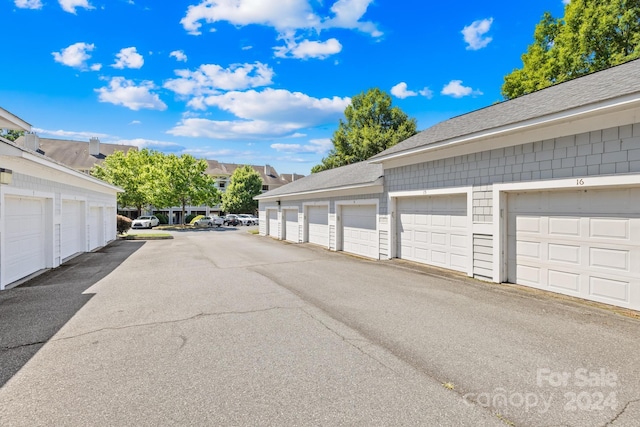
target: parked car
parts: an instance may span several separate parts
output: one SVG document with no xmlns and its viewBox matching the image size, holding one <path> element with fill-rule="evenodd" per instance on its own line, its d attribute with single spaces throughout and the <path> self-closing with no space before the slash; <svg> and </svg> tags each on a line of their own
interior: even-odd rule
<svg viewBox="0 0 640 427">
<path fill-rule="evenodd" d="M 247 226 L 251 225 L 258 224 L 258 219 L 251 215 L 247 214 L 238 214 L 237 216 L 240 220 L 242 224 L 242 225 Z"/>
<path fill-rule="evenodd" d="M 224 225 L 233 226 L 241 225 L 242 223 L 238 216 L 234 214 L 229 214 L 224 217 Z"/>
<path fill-rule="evenodd" d="M 154 227 L 159 225 L 159 219 L 154 215 L 149 216 L 141 216 L 135 219 L 132 223 L 131 228 L 135 229 L 136 228 L 145 228 L 150 229 Z"/>
<path fill-rule="evenodd" d="M 214 227 L 212 226 L 221 227 L 223 224 L 223 220 L 221 217 L 215 216 L 203 216 L 203 217 L 199 219 L 194 222 L 194 227 Z"/>
</svg>

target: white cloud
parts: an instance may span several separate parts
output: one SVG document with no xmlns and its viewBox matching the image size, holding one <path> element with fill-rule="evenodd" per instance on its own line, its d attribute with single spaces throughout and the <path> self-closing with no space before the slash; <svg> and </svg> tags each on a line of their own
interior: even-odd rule
<svg viewBox="0 0 640 427">
<path fill-rule="evenodd" d="M 408 89 L 406 82 L 401 82 L 391 88 L 391 94 L 398 98 L 403 99 L 420 95 L 430 99 L 433 97 L 433 93 L 427 86 L 421 90 L 417 92 Z"/>
<path fill-rule="evenodd" d="M 488 19 L 478 20 L 467 26 L 465 26 L 461 32 L 467 45 L 466 50 L 478 50 L 487 46 L 492 41 L 492 37 L 483 37 L 490 29 L 493 21 L 493 17 Z"/>
<path fill-rule="evenodd" d="M 19 8 L 28 9 L 41 9 L 43 6 L 41 0 L 15 0 L 15 6 Z"/>
<path fill-rule="evenodd" d="M 302 145 L 300 144 L 287 144 L 277 143 L 271 144 L 271 148 L 277 150 L 275 151 L 290 153 L 305 153 L 324 154 L 330 150 L 333 146 L 331 139 L 327 138 L 323 139 L 313 139 L 309 141 L 309 144 Z"/>
<path fill-rule="evenodd" d="M 83 131 L 77 131 L 55 130 L 50 130 L 39 128 L 32 128 L 33 132 L 41 135 L 39 136 L 48 136 L 69 138 L 73 138 L 78 139 L 87 140 L 92 137 L 104 138 L 108 138 L 111 136 L 107 134 L 93 132 Z"/>
<path fill-rule="evenodd" d="M 383 34 L 374 23 L 361 20 L 373 0 L 337 0 L 331 8 L 332 16 L 320 17 L 313 9 L 308 0 L 202 0 L 196 5 L 192 5 L 188 7 L 186 14 L 180 22 L 186 31 L 194 35 L 201 34 L 202 23 L 213 24 L 224 21 L 238 27 L 253 24 L 263 25 L 274 28 L 282 35 L 286 34 L 291 35 L 298 30 L 324 29 L 337 28 L 357 30 L 378 38 Z"/>
<path fill-rule="evenodd" d="M 263 120 L 276 123 L 294 123 L 297 128 L 322 124 L 337 121 L 351 101 L 349 97 L 343 98 L 338 97 L 317 99 L 299 92 L 292 92 L 285 90 L 268 88 L 260 92 L 253 90 L 243 92 L 233 91 L 220 95 L 205 97 L 199 100 L 204 106 L 215 107 L 227 111 L 242 119 L 255 120 Z"/>
<path fill-rule="evenodd" d="M 433 91 L 427 87 L 426 87 L 419 91 L 419 94 L 427 98 L 428 99 L 432 99 L 433 97 Z"/>
<path fill-rule="evenodd" d="M 168 106 L 161 101 L 158 95 L 151 92 L 156 87 L 151 81 L 144 81 L 137 85 L 132 81 L 122 77 L 113 77 L 110 81 L 108 87 L 103 87 L 95 90 L 99 95 L 99 101 L 104 102 L 111 103 L 115 105 L 121 105 L 136 111 L 142 109 L 165 110 Z"/>
<path fill-rule="evenodd" d="M 177 61 L 181 62 L 185 62 L 187 61 L 187 57 L 185 53 L 181 50 L 175 50 L 177 51 L 172 51 L 169 55 L 170 57 L 174 57 Z"/>
<path fill-rule="evenodd" d="M 570 4 L 571 0 L 562 0 L 563 5 L 567 5 Z"/>
<path fill-rule="evenodd" d="M 446 85 L 442 88 L 441 94 L 451 96 L 455 98 L 461 98 L 465 96 L 471 95 L 475 96 L 484 94 L 478 90 L 474 90 L 470 87 L 463 86 L 461 80 L 452 80 Z"/>
<path fill-rule="evenodd" d="M 268 66 L 259 62 L 251 64 L 234 64 L 227 68 L 223 68 L 219 65 L 213 64 L 203 64 L 196 71 L 184 70 L 176 70 L 175 73 L 179 78 L 169 80 L 165 82 L 164 87 L 180 95 L 187 96 L 195 96 L 215 94 L 222 90 L 235 90 L 265 86 L 271 84 L 274 73 L 272 69 Z"/>
<path fill-rule="evenodd" d="M 112 66 L 113 68 L 122 69 L 127 68 L 138 69 L 142 67 L 144 63 L 143 57 L 137 51 L 136 47 L 122 48 L 116 56 L 116 62 Z"/>
<path fill-rule="evenodd" d="M 83 70 L 87 68 L 86 61 L 92 57 L 87 53 L 93 51 L 95 47 L 94 44 L 90 44 L 79 42 L 66 47 L 59 52 L 52 52 L 55 61 L 67 66 Z"/>
<path fill-rule="evenodd" d="M 350 98 L 338 98 L 340 97 L 317 99 L 298 92 L 293 93 L 285 90 L 267 89 L 261 92 L 252 90 L 245 92 L 229 92 L 224 95 L 205 97 L 199 99 L 203 106 L 214 106 L 233 114 L 240 120 L 218 121 L 191 117 L 185 118 L 167 133 L 179 136 L 200 137 L 224 139 L 259 138 L 278 136 L 289 136 L 304 128 L 337 121 L 346 107 L 351 102 Z"/>
<path fill-rule="evenodd" d="M 141 124 L 141 121 L 137 120 L 134 120 L 129 123 L 131 125 L 136 125 Z"/>
<path fill-rule="evenodd" d="M 58 0 L 60 5 L 64 11 L 74 14 L 76 14 L 76 8 L 94 9 L 87 0 Z"/>
<path fill-rule="evenodd" d="M 98 63 L 97 63 L 90 65 L 90 69 L 93 71 L 100 71 L 102 67 L 102 64 Z"/>
<path fill-rule="evenodd" d="M 238 120 L 232 121 L 217 121 L 200 118 L 189 118 L 183 120 L 173 128 L 166 132 L 175 136 L 196 137 L 203 137 L 215 139 L 240 139 L 249 137 L 256 138 L 284 135 L 293 131 L 298 128 L 298 125 L 289 123 L 274 124 L 270 122 L 257 120 L 253 121 Z"/>
<path fill-rule="evenodd" d="M 274 47 L 276 57 L 306 59 L 311 58 L 324 59 L 331 55 L 339 53 L 342 49 L 342 46 L 338 40 L 334 38 L 332 38 L 324 42 L 305 40 L 299 43 L 298 43 L 293 40 L 286 40 L 286 46 Z"/>
<path fill-rule="evenodd" d="M 186 14 L 180 22 L 186 31 L 195 35 L 201 34 L 200 29 L 202 25 L 201 21 L 211 24 L 222 21 L 226 21 L 236 26 L 244 26 L 252 24 L 258 24 L 272 27 L 280 31 L 305 28 L 314 28 L 318 26 L 320 20 L 313 12 L 307 0 L 202 0 L 199 4 L 189 6 Z"/>
<path fill-rule="evenodd" d="M 419 95 L 415 92 L 407 89 L 407 84 L 404 82 L 400 82 L 391 88 L 391 94 L 398 98 L 403 99 L 410 97 L 416 96 Z"/>
<path fill-rule="evenodd" d="M 373 37 L 381 37 L 383 34 L 374 23 L 367 21 L 364 22 L 360 20 L 366 12 L 368 7 L 374 0 L 337 0 L 330 9 L 334 13 L 334 17 L 324 21 L 322 27 L 325 28 L 332 28 L 355 29 L 365 33 L 369 34 Z"/>
</svg>

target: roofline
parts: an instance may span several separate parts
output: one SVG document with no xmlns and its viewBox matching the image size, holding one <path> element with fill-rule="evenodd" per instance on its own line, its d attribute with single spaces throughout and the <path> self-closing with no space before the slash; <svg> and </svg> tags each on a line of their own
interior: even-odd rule
<svg viewBox="0 0 640 427">
<path fill-rule="evenodd" d="M 634 103 L 640 104 L 640 92 L 613 98 L 555 113 L 505 125 L 448 139 L 390 154 L 369 159 L 369 163 L 378 164 L 407 157 L 439 150 L 480 140 L 521 132 L 570 120 L 572 121 L 596 112 L 600 113 L 624 107 L 632 107 Z"/>
<path fill-rule="evenodd" d="M 25 131 L 30 132 L 32 128 L 31 124 L 28 123 L 22 119 L 6 110 L 0 107 L 0 118 L 12 123 L 21 130 Z"/>
<path fill-rule="evenodd" d="M 11 146 L 20 153 L 17 157 L 27 160 L 45 167 L 65 173 L 94 183 L 118 192 L 123 192 L 125 191 L 121 188 L 84 173 L 76 171 L 76 170 L 39 155 L 33 154 L 29 151 L 18 146 L 14 143 L 6 144 Z"/>
<path fill-rule="evenodd" d="M 316 195 L 320 195 L 324 193 L 339 192 L 347 192 L 351 190 L 358 190 L 367 188 L 376 189 L 372 193 L 383 191 L 383 175 L 373 182 L 369 183 L 346 186 L 341 186 L 315 190 L 306 191 L 294 193 L 287 193 L 270 196 L 266 195 L 261 195 L 254 197 L 254 200 L 265 201 L 276 200 L 286 198 L 294 198 L 299 196 Z"/>
</svg>

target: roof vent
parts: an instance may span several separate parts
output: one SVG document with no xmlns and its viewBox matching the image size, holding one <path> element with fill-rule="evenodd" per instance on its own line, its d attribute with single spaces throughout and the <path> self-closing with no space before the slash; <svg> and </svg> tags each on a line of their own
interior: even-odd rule
<svg viewBox="0 0 640 427">
<path fill-rule="evenodd" d="M 34 151 L 38 151 L 40 147 L 39 144 L 39 137 L 34 133 L 26 133 L 24 136 L 24 144 L 25 148 Z"/>
<path fill-rule="evenodd" d="M 99 156 L 100 154 L 100 142 L 99 138 L 95 137 L 91 137 L 89 143 L 89 154 L 95 156 Z"/>
</svg>

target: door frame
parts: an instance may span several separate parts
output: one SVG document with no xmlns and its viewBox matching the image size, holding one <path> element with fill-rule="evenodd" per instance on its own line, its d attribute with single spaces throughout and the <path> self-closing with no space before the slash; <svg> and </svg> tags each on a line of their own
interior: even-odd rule
<svg viewBox="0 0 640 427">
<path fill-rule="evenodd" d="M 375 205 L 375 218 L 377 242 L 376 246 L 378 255 L 376 259 L 380 259 L 380 224 L 379 226 L 380 218 L 379 207 L 380 203 L 379 199 L 354 199 L 350 200 L 335 201 L 336 219 L 335 245 L 334 250 L 339 251 L 343 251 L 343 232 L 342 209 L 345 206 Z"/>
</svg>

